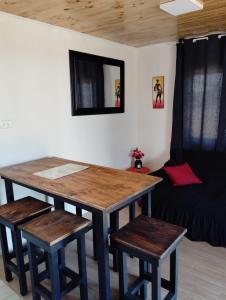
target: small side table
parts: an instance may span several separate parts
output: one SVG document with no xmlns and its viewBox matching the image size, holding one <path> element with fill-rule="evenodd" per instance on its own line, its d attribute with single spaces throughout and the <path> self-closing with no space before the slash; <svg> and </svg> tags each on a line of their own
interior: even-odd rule
<svg viewBox="0 0 226 300">
<path fill-rule="evenodd" d="M 130 167 L 126 169 L 127 171 L 134 172 L 140 174 L 146 174 L 146 175 L 150 173 L 151 173 L 151 171 L 148 167 L 144 166 L 142 168 L 138 169 L 134 167 Z M 135 202 L 129 206 L 129 218 L 131 222 L 134 218 L 135 219 Z M 138 200 L 139 205 L 142 199 L 138 199 Z"/>
<path fill-rule="evenodd" d="M 147 167 L 144 166 L 140 169 L 138 169 L 134 167 L 130 167 L 126 169 L 127 171 L 134 172 L 142 174 L 147 174 L 151 173 L 151 170 Z"/>
</svg>

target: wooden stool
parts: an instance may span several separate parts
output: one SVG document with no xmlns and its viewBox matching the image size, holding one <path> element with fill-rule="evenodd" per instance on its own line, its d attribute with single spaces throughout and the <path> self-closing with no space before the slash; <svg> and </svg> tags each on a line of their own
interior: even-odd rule
<svg viewBox="0 0 226 300">
<path fill-rule="evenodd" d="M 35 199 L 31 197 L 28 197 L 0 206 L 0 235 L 2 251 L 4 269 L 6 281 L 12 281 L 12 272 L 16 274 L 19 280 L 20 290 L 21 295 L 25 295 L 27 292 L 26 271 L 30 270 L 29 269 L 29 264 L 24 264 L 24 256 L 27 252 L 27 248 L 22 246 L 22 242 L 21 233 L 19 229 L 18 230 L 18 225 L 22 224 L 27 221 L 32 219 L 45 213 L 51 209 L 52 205 L 42 201 Z M 8 243 L 7 239 L 6 230 L 6 226 L 11 230 L 13 246 L 13 252 L 9 253 Z M 44 261 L 44 257 L 39 256 L 38 264 Z M 11 260 L 16 257 L 16 264 Z"/>
<path fill-rule="evenodd" d="M 59 300 L 66 294 L 76 287 L 80 285 L 80 295 L 82 300 L 88 300 L 86 265 L 85 240 L 85 233 L 90 230 L 92 226 L 90 221 L 81 217 L 62 210 L 55 210 L 57 211 L 50 212 L 27 223 L 20 226 L 24 238 L 27 239 L 28 245 L 29 258 L 31 277 L 32 291 L 34 300 L 40 300 L 41 298 L 48 299 Z M 64 249 L 66 245 L 77 238 L 78 263 L 79 267 L 79 275 L 65 266 L 65 254 Z M 36 261 L 36 255 L 37 246 L 48 253 L 48 268 L 39 274 Z M 42 280 L 49 278 L 51 283 L 51 292 L 41 284 Z M 67 276 L 70 280 L 67 284 Z"/>
<path fill-rule="evenodd" d="M 170 299 L 177 300 L 178 270 L 178 248 L 179 244 L 186 232 L 186 229 L 155 219 L 142 215 L 137 218 L 112 235 L 111 238 L 112 242 L 118 251 L 119 259 L 119 277 L 120 299 L 147 299 L 147 281 L 152 282 L 152 300 L 161 300 L 161 286 L 169 291 L 168 295 L 163 299 L 172 300 Z M 128 285 L 127 262 L 126 264 L 127 254 L 135 256 L 139 259 L 139 277 L 129 288 Z M 170 254 L 170 280 L 162 279 L 160 270 L 162 262 Z M 152 273 L 149 272 L 149 263 L 152 267 Z"/>
</svg>

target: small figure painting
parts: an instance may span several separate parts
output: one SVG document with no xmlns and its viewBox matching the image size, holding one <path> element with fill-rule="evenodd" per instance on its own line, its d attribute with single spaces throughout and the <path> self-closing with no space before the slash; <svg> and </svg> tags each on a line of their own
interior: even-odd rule
<svg viewBox="0 0 226 300">
<path fill-rule="evenodd" d="M 115 81 L 115 94 L 116 98 L 115 103 L 115 107 L 120 107 L 120 80 L 118 79 L 116 80 Z"/>
<path fill-rule="evenodd" d="M 153 77 L 152 85 L 153 103 L 153 108 L 156 109 L 163 109 L 164 107 L 164 76 L 155 76 L 157 77 Z"/>
</svg>

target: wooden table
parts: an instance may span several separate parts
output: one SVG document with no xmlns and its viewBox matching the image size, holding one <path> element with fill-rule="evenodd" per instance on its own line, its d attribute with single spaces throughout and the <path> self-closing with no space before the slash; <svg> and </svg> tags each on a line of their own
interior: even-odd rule
<svg viewBox="0 0 226 300">
<path fill-rule="evenodd" d="M 109 260 L 108 231 L 108 215 L 116 212 L 136 201 L 137 198 L 144 196 L 146 200 L 143 205 L 142 209 L 142 213 L 150 216 L 151 212 L 151 191 L 154 187 L 162 179 L 152 176 L 140 175 L 122 170 L 115 169 L 81 163 L 54 157 L 50 158 L 44 158 L 0 169 L 0 175 L 5 181 L 6 193 L 8 202 L 14 201 L 13 183 L 20 185 L 47 195 L 53 197 L 56 208 L 63 208 L 65 203 L 70 203 L 80 210 L 84 209 L 91 212 L 95 221 L 96 241 L 96 245 L 98 262 L 99 284 L 99 300 L 110 300 L 110 279 Z M 33 175 L 36 172 L 63 165 L 69 163 L 75 163 L 89 166 L 88 169 L 54 180 L 47 179 Z"/>
</svg>

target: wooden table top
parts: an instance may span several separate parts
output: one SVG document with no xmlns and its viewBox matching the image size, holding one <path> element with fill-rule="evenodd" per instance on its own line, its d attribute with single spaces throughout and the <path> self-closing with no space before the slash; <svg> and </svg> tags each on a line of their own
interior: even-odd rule
<svg viewBox="0 0 226 300">
<path fill-rule="evenodd" d="M 147 175 L 143 175 L 121 170 L 82 163 L 55 157 L 47 157 L 40 159 L 31 161 L 11 166 L 0 168 L 0 176 L 11 180 L 23 185 L 35 188 L 48 193 L 74 201 L 83 205 L 84 206 L 104 211 L 110 210 L 129 199 L 153 187 L 163 179 Z M 74 163 L 89 166 L 89 168 L 84 170 L 58 179 L 52 180 L 33 175 L 33 173 L 46 170 L 55 167 L 63 165 L 68 163 Z"/>
</svg>

